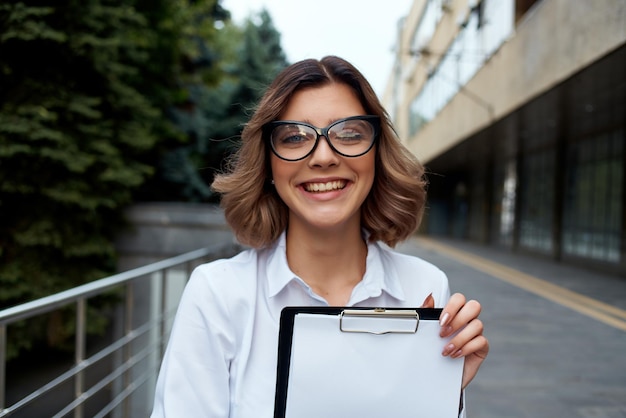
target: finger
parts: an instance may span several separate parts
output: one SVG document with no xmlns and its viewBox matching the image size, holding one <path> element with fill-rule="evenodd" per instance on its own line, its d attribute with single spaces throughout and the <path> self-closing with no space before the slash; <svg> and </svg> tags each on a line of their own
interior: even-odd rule
<svg viewBox="0 0 626 418">
<path fill-rule="evenodd" d="M 489 344 L 487 338 L 483 335 L 479 335 L 474 338 L 468 342 L 452 356 L 450 357 L 457 358 L 463 356 L 475 358 L 481 362 L 486 359 L 489 351 Z"/>
<path fill-rule="evenodd" d="M 440 316 L 440 326 L 445 327 L 450 321 L 458 312 L 462 308 L 466 301 L 465 296 L 459 293 L 456 293 L 451 296 L 443 310 Z"/>
<path fill-rule="evenodd" d="M 461 307 L 461 309 L 453 316 L 447 317 L 447 325 L 442 326 L 438 334 L 442 337 L 446 337 L 451 335 L 463 328 L 468 323 L 479 316 L 482 309 L 479 302 L 471 300 Z"/>
<path fill-rule="evenodd" d="M 479 316 L 482 310 L 481 304 L 475 300 L 469 300 L 464 304 L 454 317 L 449 323 L 454 329 L 458 329 L 462 327 L 469 322 Z"/>
<path fill-rule="evenodd" d="M 464 327 L 468 323 L 479 316 L 482 309 L 480 303 L 474 300 L 470 300 L 462 306 L 460 310 L 452 317 L 448 321 L 448 325 L 441 327 L 440 336 L 445 337 L 451 335 Z"/>
<path fill-rule="evenodd" d="M 472 345 L 468 346 L 469 343 L 483 334 L 484 327 L 482 322 L 478 319 L 474 319 L 467 324 L 464 328 L 447 343 L 442 352 L 444 356 L 450 356 L 455 358 L 472 353 L 474 346 Z M 476 347 L 477 349 L 481 347 Z"/>
<path fill-rule="evenodd" d="M 448 345 L 452 344 L 455 348 L 450 357 L 456 358 L 474 353 L 483 347 L 476 345 L 476 341 L 482 341 L 483 331 L 483 323 L 478 319 L 476 319 L 471 322 L 453 338 L 449 341 Z"/>
<path fill-rule="evenodd" d="M 477 373 L 479 369 L 486 357 L 489 351 L 489 344 L 487 340 L 484 336 L 478 336 L 475 341 L 471 343 L 482 346 L 471 354 L 465 357 L 463 375 L 462 387 L 464 388 L 470 383 Z"/>
<path fill-rule="evenodd" d="M 435 304 L 434 298 L 431 292 L 426 298 L 423 303 L 421 307 L 422 308 L 434 308 Z"/>
</svg>

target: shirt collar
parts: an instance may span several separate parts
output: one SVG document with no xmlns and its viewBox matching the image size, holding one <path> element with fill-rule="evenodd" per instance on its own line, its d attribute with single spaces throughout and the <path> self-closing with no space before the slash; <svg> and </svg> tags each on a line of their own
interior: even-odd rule
<svg viewBox="0 0 626 418">
<path fill-rule="evenodd" d="M 366 272 L 360 285 L 366 289 L 370 296 L 379 296 L 383 291 L 396 299 L 403 301 L 405 297 L 396 266 L 390 260 L 386 253 L 391 250 L 384 247 L 384 245 L 378 242 L 368 243 L 368 253 L 366 261 Z"/>
<path fill-rule="evenodd" d="M 268 297 L 275 297 L 287 284 L 293 280 L 298 280 L 297 276 L 290 270 L 286 256 L 286 233 L 284 230 L 271 249 L 268 258 L 266 275 L 268 279 Z"/>
<path fill-rule="evenodd" d="M 361 283 L 356 286 L 364 287 L 370 296 L 379 296 L 383 291 L 395 298 L 402 301 L 406 299 L 397 270 L 385 254 L 389 250 L 384 248 L 383 244 L 377 243 L 368 243 L 368 252 L 366 260 L 366 272 Z M 307 285 L 291 271 L 288 264 L 286 256 L 286 233 L 283 232 L 270 250 L 268 257 L 267 267 L 268 287 L 268 295 L 270 298 L 275 296 L 280 292 L 292 281 L 299 281 Z"/>
</svg>

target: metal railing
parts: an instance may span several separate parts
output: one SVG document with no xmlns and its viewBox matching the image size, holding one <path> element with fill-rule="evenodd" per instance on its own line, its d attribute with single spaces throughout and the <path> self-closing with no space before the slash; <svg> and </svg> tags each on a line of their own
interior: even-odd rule
<svg viewBox="0 0 626 418">
<path fill-rule="evenodd" d="M 227 244 L 197 250 L 92 282 L 46 297 L 0 311 L 0 417 L 17 416 L 61 386 L 73 383 L 73 393 L 65 394 L 70 401 L 61 410 L 46 412 L 47 416 L 62 417 L 72 413 L 75 418 L 82 418 L 86 413 L 84 407 L 87 401 L 99 395 L 100 400 L 96 407 L 98 412 L 90 412 L 90 416 L 97 417 L 113 416 L 117 417 L 146 416 L 150 413 L 152 395 L 159 367 L 179 298 L 192 269 L 203 262 L 233 255 L 242 248 L 236 244 Z M 42 386 L 8 405 L 6 378 L 8 327 L 19 321 L 23 321 L 67 307 L 75 307 L 75 325 L 74 360 L 69 369 L 55 376 Z M 123 289 L 123 297 L 116 306 L 122 329 L 109 345 L 87 357 L 87 312 L 90 299 L 110 292 L 115 289 Z M 89 368 L 102 363 L 104 359 L 110 360 L 105 369 L 106 374 L 91 384 L 86 381 L 85 374 Z M 143 386 L 143 396 L 133 398 Z M 105 402 L 101 400 L 104 391 Z"/>
</svg>

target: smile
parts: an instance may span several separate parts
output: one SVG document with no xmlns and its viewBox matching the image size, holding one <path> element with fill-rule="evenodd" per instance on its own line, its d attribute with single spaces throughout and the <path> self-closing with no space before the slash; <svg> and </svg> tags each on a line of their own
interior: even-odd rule
<svg viewBox="0 0 626 418">
<path fill-rule="evenodd" d="M 304 189 L 308 192 L 326 192 L 343 189 L 346 185 L 346 180 L 335 180 L 337 181 L 332 181 L 324 183 L 307 183 L 303 185 Z"/>
</svg>

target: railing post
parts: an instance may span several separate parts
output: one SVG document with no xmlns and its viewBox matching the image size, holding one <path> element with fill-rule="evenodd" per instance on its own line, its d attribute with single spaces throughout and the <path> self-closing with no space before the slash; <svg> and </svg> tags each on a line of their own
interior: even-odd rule
<svg viewBox="0 0 626 418">
<path fill-rule="evenodd" d="M 163 269 L 161 272 L 161 290 L 160 311 L 159 344 L 159 361 L 163 358 L 165 348 L 164 343 L 165 336 L 166 332 L 166 318 L 165 314 L 167 310 L 167 269 Z"/>
<path fill-rule="evenodd" d="M 0 324 L 0 412 L 5 408 L 6 396 L 6 366 L 7 338 L 7 328 L 6 324 Z"/>
<path fill-rule="evenodd" d="M 133 283 L 129 282 L 126 286 L 125 314 L 124 337 L 128 336 L 133 331 L 134 291 Z M 124 345 L 123 363 L 124 365 L 128 364 L 132 355 L 132 346 L 130 342 Z M 124 417 L 130 417 L 131 405 L 127 396 L 123 401 Z M 132 380 L 131 377 L 132 369 L 130 368 L 124 372 L 124 388 L 128 388 Z"/>
<path fill-rule="evenodd" d="M 78 365 L 85 359 L 86 345 L 86 298 L 80 298 L 77 300 L 76 321 L 75 350 L 75 364 Z M 75 376 L 75 399 L 79 399 L 82 395 L 84 391 L 84 371 L 80 370 Z M 74 418 L 82 418 L 83 414 L 83 405 L 81 402 L 74 411 Z"/>
</svg>

